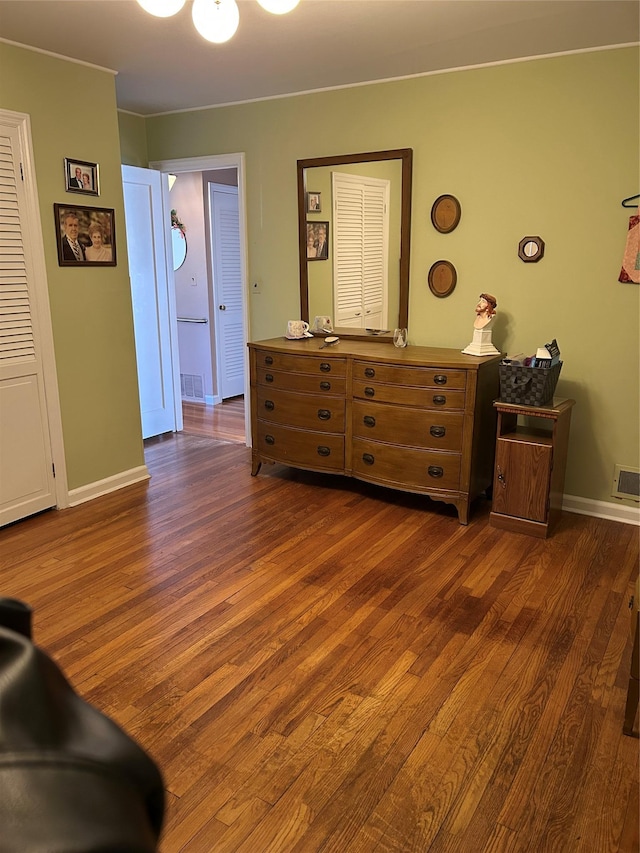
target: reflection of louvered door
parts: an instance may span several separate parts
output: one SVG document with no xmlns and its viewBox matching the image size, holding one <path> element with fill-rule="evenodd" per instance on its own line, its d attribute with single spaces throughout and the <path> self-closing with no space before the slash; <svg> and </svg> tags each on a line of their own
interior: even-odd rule
<svg viewBox="0 0 640 853">
<path fill-rule="evenodd" d="M 389 181 L 333 172 L 334 226 L 333 230 L 334 284 L 334 301 L 337 326 L 377 328 L 385 327 L 387 320 L 388 243 L 389 216 L 388 211 Z"/>
<path fill-rule="evenodd" d="M 26 229 L 26 200 L 20 172 L 20 136 L 17 128 L 4 123 L 0 115 L 0 526 L 55 505 L 55 492 L 41 350 L 39 343 L 33 288 L 34 277 L 30 246 L 35 239 Z"/>
</svg>

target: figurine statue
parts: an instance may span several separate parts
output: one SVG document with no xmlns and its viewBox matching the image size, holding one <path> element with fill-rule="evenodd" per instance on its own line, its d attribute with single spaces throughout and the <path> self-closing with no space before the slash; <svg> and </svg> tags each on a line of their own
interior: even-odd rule
<svg viewBox="0 0 640 853">
<path fill-rule="evenodd" d="M 476 315 L 474 322 L 474 329 L 483 329 L 488 327 L 496 313 L 497 301 L 491 294 L 483 293 L 479 296 L 479 301 L 475 309 Z"/>
<path fill-rule="evenodd" d="M 492 344 L 492 335 L 491 324 L 493 319 L 496 314 L 497 302 L 496 298 L 492 295 L 488 293 L 482 293 L 476 306 L 475 313 L 473 340 L 462 352 L 466 354 L 478 356 L 491 355 L 499 354 L 499 350 Z"/>
</svg>

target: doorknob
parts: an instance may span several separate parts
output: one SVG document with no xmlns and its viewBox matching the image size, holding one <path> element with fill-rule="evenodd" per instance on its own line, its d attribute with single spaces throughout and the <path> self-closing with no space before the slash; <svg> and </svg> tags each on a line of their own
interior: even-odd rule
<svg viewBox="0 0 640 853">
<path fill-rule="evenodd" d="M 219 306 L 219 310 L 223 311 L 226 310 L 226 305 L 222 304 L 220 305 Z"/>
</svg>

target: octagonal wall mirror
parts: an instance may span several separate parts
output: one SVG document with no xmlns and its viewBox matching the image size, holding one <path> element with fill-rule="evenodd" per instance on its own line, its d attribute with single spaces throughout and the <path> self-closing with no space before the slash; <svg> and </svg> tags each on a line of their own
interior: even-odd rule
<svg viewBox="0 0 640 853">
<path fill-rule="evenodd" d="M 518 251 L 518 255 L 521 260 L 525 262 L 538 262 L 544 256 L 545 242 L 538 236 L 526 236 L 519 242 Z"/>
<path fill-rule="evenodd" d="M 408 327 L 409 278 L 412 178 L 412 149 L 388 150 L 297 160 L 297 179 L 299 238 L 300 298 L 301 318 L 312 324 L 315 316 L 331 316 L 336 333 L 343 337 L 392 341 L 394 329 Z M 383 199 L 388 231 L 380 243 L 385 260 L 373 260 L 374 273 L 348 261 L 340 250 L 340 228 L 349 228 L 348 223 L 341 226 L 335 210 L 339 184 L 348 195 L 362 192 L 367 195 L 367 187 L 373 187 L 373 196 Z M 342 298 L 345 271 L 353 277 L 353 289 L 382 289 L 383 312 L 368 315 L 366 304 L 361 317 L 345 317 L 344 305 L 352 297 Z M 317 220 L 319 229 L 328 224 L 328 248 L 326 260 L 314 256 L 309 244 Z M 308 192 L 322 193 L 322 212 L 317 214 L 307 208 Z M 358 226 L 358 240 L 362 242 L 363 256 L 372 247 L 367 230 L 361 233 Z M 376 244 L 371 253 L 372 259 L 379 251 Z M 358 293 L 354 298 L 367 300 Z"/>
</svg>

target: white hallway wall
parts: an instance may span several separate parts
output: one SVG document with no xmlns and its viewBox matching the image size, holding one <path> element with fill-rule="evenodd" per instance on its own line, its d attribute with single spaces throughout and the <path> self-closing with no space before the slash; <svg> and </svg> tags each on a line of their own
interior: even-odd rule
<svg viewBox="0 0 640 853">
<path fill-rule="evenodd" d="M 210 337 L 211 333 L 211 319 L 209 315 L 207 262 L 205 236 L 205 216 L 201 172 L 179 174 L 170 194 L 171 208 L 176 210 L 180 221 L 186 226 L 187 254 L 184 264 L 175 273 L 177 318 L 207 318 L 207 324 L 201 324 L 178 322 L 178 335 L 180 370 L 181 374 L 193 374 L 203 376 L 205 398 L 211 403 L 214 392 Z"/>
</svg>

